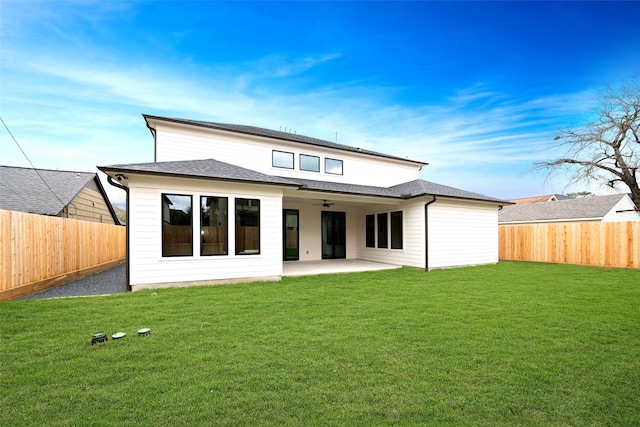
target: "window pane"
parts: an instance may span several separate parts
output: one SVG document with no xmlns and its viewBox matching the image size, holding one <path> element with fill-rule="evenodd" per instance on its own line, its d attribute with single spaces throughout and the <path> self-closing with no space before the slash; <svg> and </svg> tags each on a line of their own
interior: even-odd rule
<svg viewBox="0 0 640 427">
<path fill-rule="evenodd" d="M 325 158 L 325 173 L 342 175 L 343 173 L 343 164 L 342 160 L 338 160 L 329 158 Z"/>
<path fill-rule="evenodd" d="M 227 198 L 221 197 L 201 197 L 201 244 L 200 251 L 201 255 L 226 255 L 228 252 L 228 202 Z"/>
<path fill-rule="evenodd" d="M 162 257 L 179 256 L 193 256 L 192 207 L 192 197 L 185 195 L 162 194 L 162 220 L 163 224 L 162 235 Z"/>
<path fill-rule="evenodd" d="M 375 215 L 366 215 L 366 247 L 375 247 Z"/>
<path fill-rule="evenodd" d="M 388 226 L 387 222 L 388 214 L 386 213 L 381 213 L 377 215 L 378 225 L 378 248 L 388 248 Z"/>
<path fill-rule="evenodd" d="M 255 199 L 236 199 L 235 203 L 236 221 L 236 255 L 260 254 L 260 201 Z"/>
<path fill-rule="evenodd" d="M 275 151 L 275 149 L 272 153 L 272 166 L 275 167 L 293 169 L 294 167 L 294 154 L 289 152 Z"/>
<path fill-rule="evenodd" d="M 320 172 L 320 158 L 316 156 L 313 156 L 301 154 L 300 157 L 300 169 L 305 171 Z"/>
<path fill-rule="evenodd" d="M 402 211 L 390 212 L 391 228 L 391 249 L 403 249 L 403 218 Z"/>
</svg>

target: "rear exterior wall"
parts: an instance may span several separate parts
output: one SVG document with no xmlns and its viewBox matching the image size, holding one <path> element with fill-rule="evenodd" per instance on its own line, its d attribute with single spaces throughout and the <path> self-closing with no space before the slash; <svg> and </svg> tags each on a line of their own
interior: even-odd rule
<svg viewBox="0 0 640 427">
<path fill-rule="evenodd" d="M 498 263 L 498 209 L 496 205 L 488 203 L 438 198 L 436 202 L 428 206 L 428 235 L 429 269 Z"/>
<path fill-rule="evenodd" d="M 165 178 L 129 175 L 130 193 L 129 197 L 130 269 L 130 284 L 134 290 L 146 287 L 156 287 L 162 285 L 199 284 L 214 283 L 218 281 L 241 281 L 247 279 L 279 279 L 282 274 L 282 190 L 277 187 L 187 179 Z M 193 256 L 162 257 L 162 193 L 169 194 L 191 195 L 193 203 Z M 200 256 L 200 231 L 199 204 L 200 196 L 215 196 L 228 197 L 229 213 L 228 255 L 210 256 Z M 260 255 L 235 255 L 234 197 L 260 199 Z"/>
</svg>

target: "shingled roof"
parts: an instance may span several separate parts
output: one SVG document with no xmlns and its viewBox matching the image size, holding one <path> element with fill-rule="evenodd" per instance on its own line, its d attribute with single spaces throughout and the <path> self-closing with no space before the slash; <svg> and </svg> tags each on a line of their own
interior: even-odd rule
<svg viewBox="0 0 640 427">
<path fill-rule="evenodd" d="M 535 203 L 542 202 L 547 202 L 572 199 L 570 197 L 565 195 L 559 194 L 553 194 L 549 195 L 537 196 L 515 199 L 511 199 L 510 201 L 517 204 Z"/>
<path fill-rule="evenodd" d="M 78 194 L 91 180 L 96 180 L 97 185 L 101 186 L 96 173 L 25 168 L 9 166 L 0 166 L 0 187 L 2 195 L 0 199 L 0 209 L 11 210 L 44 215 L 57 216 Z"/>
<path fill-rule="evenodd" d="M 523 204 L 516 204 L 504 207 L 499 213 L 499 222 L 503 223 L 510 222 L 525 222 L 548 221 L 571 220 L 597 220 L 601 219 L 611 211 L 621 199 L 628 196 L 625 194 L 617 194 L 613 195 L 562 200 L 551 202 L 543 202 Z"/>
<path fill-rule="evenodd" d="M 397 198 L 404 199 L 426 195 L 444 196 L 455 198 L 495 202 L 502 204 L 510 204 L 508 202 L 487 196 L 423 180 L 416 180 L 390 187 L 380 187 L 350 184 L 295 178 L 288 178 L 268 175 L 212 159 L 199 160 L 173 161 L 104 166 L 97 168 L 104 172 L 119 173 L 132 173 L 189 178 L 224 180 L 260 184 L 294 186 L 304 190 L 345 194 Z"/>
<path fill-rule="evenodd" d="M 390 155 L 360 148 L 329 141 L 294 133 L 278 131 L 259 127 L 234 124 L 212 122 L 155 116 L 145 114 L 143 116 L 149 125 L 149 120 L 158 120 L 184 124 L 206 128 L 246 134 L 251 135 L 271 138 L 334 149 L 392 159 L 424 166 L 428 165 L 428 163 L 423 162 Z"/>
<path fill-rule="evenodd" d="M 279 184 L 283 185 L 296 186 L 297 184 L 288 179 L 272 176 L 255 171 L 212 159 L 204 159 L 200 160 L 172 161 L 129 164 L 121 164 L 108 166 L 98 167 L 98 169 L 104 172 L 135 173 L 191 178 L 205 178 L 222 180 L 247 182 L 261 184 Z"/>
</svg>

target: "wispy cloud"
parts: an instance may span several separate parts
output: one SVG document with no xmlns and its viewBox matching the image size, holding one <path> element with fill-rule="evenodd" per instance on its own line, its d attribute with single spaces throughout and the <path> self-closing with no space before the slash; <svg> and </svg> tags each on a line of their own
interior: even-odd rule
<svg viewBox="0 0 640 427">
<path fill-rule="evenodd" d="M 394 87 L 387 87 L 380 81 L 337 79 L 315 80 L 308 77 L 349 59 L 349 50 L 331 50 L 300 54 L 287 51 L 230 64 L 195 63 L 189 55 L 175 52 L 162 36 L 144 34 L 140 37 L 156 37 L 150 45 L 164 54 L 136 57 L 134 53 L 120 53 L 102 45 L 96 35 L 110 36 L 108 23 L 115 18 L 124 19 L 137 13 L 135 5 L 93 3 L 92 14 L 83 13 L 76 7 L 42 8 L 49 34 L 55 35 L 58 45 L 53 48 L 47 40 L 26 37 L 22 41 L 18 31 L 30 26 L 23 23 L 37 18 L 28 16 L 26 8 L 20 9 L 22 26 L 15 23 L 1 31 L 12 32 L 12 43 L 3 45 L 3 76 L 2 113 L 41 167 L 91 170 L 96 165 L 150 160 L 153 156 L 151 138 L 139 114 L 148 113 L 215 121 L 243 123 L 275 129 L 284 126 L 295 129 L 298 133 L 428 162 L 423 178 L 499 197 L 510 196 L 516 181 L 528 186 L 534 185 L 527 175 L 530 164 L 545 154 L 557 128 L 569 126 L 586 112 L 590 93 L 555 94 L 531 98 L 500 91 L 486 80 L 457 90 L 435 105 L 428 99 L 407 105 L 393 98 Z M 9 141 L 2 137 L 3 153 L 15 152 Z M 169 37 L 182 38 L 186 34 L 174 30 Z M 17 153 L 4 161 L 20 163 Z M 89 26 L 93 38 L 84 37 Z"/>
</svg>

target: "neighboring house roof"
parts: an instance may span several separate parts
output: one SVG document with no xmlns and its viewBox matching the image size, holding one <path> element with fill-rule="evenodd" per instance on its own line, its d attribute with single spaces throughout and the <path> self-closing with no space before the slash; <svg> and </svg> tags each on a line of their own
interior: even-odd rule
<svg viewBox="0 0 640 427">
<path fill-rule="evenodd" d="M 90 181 L 94 180 L 103 197 L 116 223 L 118 223 L 117 217 L 109 201 L 96 173 L 39 169 L 5 166 L 0 166 L 0 187 L 2 196 L 0 198 L 0 209 L 25 212 L 37 214 L 55 216 L 59 215 Z"/>
<path fill-rule="evenodd" d="M 364 154 L 407 162 L 423 166 L 429 165 L 423 162 L 390 155 L 347 145 L 306 136 L 299 134 L 279 131 L 252 126 L 192 120 L 177 118 L 172 118 L 148 115 L 143 115 L 148 125 L 150 119 L 172 122 L 207 128 L 246 134 L 289 141 L 328 148 Z"/>
<path fill-rule="evenodd" d="M 624 197 L 629 197 L 625 194 L 616 194 L 604 196 L 579 198 L 575 199 L 561 200 L 551 203 L 539 203 L 517 204 L 503 207 L 499 213 L 499 223 L 512 222 L 535 222 L 569 220 L 600 220 L 606 216 Z"/>
<path fill-rule="evenodd" d="M 537 196 L 525 198 L 513 199 L 509 201 L 518 204 L 536 203 L 541 202 L 557 201 L 562 200 L 568 200 L 572 198 L 566 195 L 558 194 L 550 194 L 552 195 Z"/>
<path fill-rule="evenodd" d="M 493 202 L 503 204 L 510 204 L 508 202 L 487 196 L 423 180 L 416 180 L 386 188 L 382 187 L 369 186 L 322 181 L 294 178 L 287 178 L 268 175 L 212 159 L 194 160 L 115 165 L 98 167 L 102 172 L 123 173 L 134 173 L 192 178 L 205 178 L 261 184 L 294 186 L 306 190 L 346 194 L 375 196 L 406 199 L 426 195 L 431 195 Z"/>
</svg>

